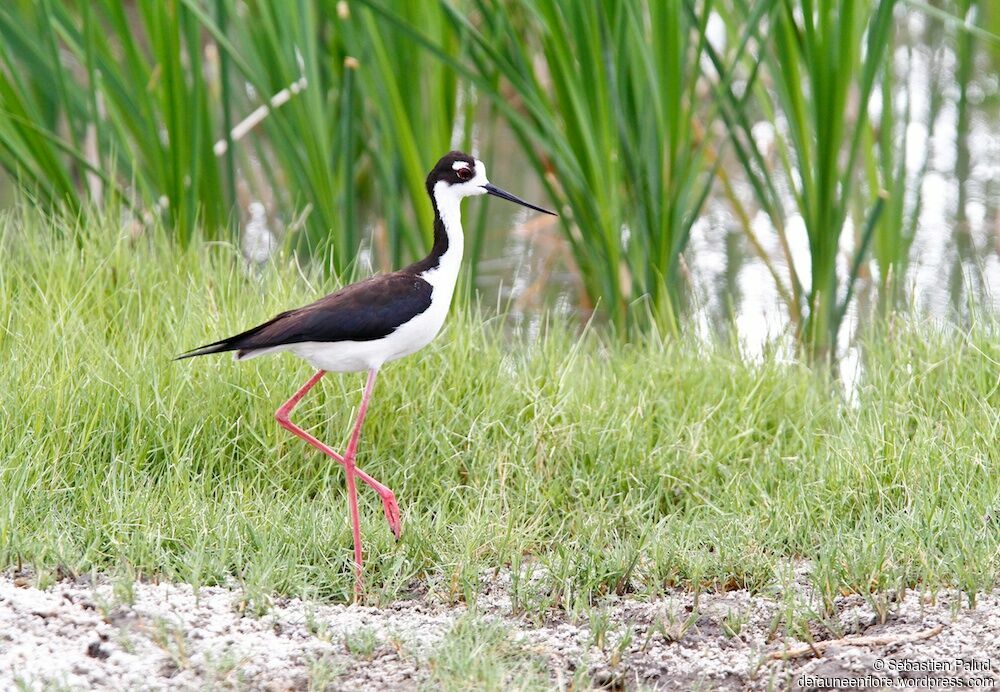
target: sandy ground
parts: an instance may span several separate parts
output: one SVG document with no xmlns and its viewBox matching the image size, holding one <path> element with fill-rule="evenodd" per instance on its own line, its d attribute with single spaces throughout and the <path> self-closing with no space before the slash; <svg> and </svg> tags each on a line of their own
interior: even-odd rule
<svg viewBox="0 0 1000 692">
<path fill-rule="evenodd" d="M 787 617 L 792 611 L 801 613 L 811 595 L 801 582 L 776 591 L 771 599 L 739 591 L 694 596 L 680 591 L 650 602 L 627 598 L 611 599 L 581 618 L 561 612 L 516 616 L 512 613 L 509 576 L 489 580 L 474 607 L 446 605 L 428 598 L 398 602 L 384 608 L 310 603 L 295 599 L 275 599 L 263 614 L 250 613 L 239 588 L 201 588 L 197 594 L 188 585 L 139 583 L 129 586 L 66 579 L 39 590 L 30 574 L 9 572 L 0 575 L 0 687 L 95 689 L 401 689 L 437 687 L 435 658 L 446 644 L 476 647 L 455 635 L 456 623 L 472 620 L 494 623 L 509 631 L 519 656 L 531 661 L 554 689 L 577 683 L 616 689 L 783 689 L 892 686 L 880 682 L 892 677 L 896 687 L 1000 687 L 1000 591 L 979 595 L 975 609 L 956 594 L 939 593 L 933 598 L 910 591 L 903 598 L 846 596 L 837 600 L 835 613 L 823 621 Z M 812 648 L 786 633 L 785 624 L 800 619 L 813 637 Z"/>
</svg>

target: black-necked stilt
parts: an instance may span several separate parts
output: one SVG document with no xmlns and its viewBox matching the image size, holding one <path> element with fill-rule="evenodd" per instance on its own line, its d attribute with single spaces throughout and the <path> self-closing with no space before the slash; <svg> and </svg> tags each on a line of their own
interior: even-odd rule
<svg viewBox="0 0 1000 692">
<path fill-rule="evenodd" d="M 317 371 L 275 414 L 277 421 L 285 428 L 345 466 L 357 572 L 356 593 L 361 589 L 362 554 L 355 474 L 381 497 L 389 526 L 398 540 L 401 532 L 400 512 L 393 492 L 354 465 L 360 433 L 379 368 L 385 363 L 415 352 L 430 343 L 441 328 L 449 308 L 460 267 L 464 242 L 459 206 L 464 197 L 490 194 L 547 214 L 553 214 L 488 183 L 484 163 L 455 150 L 440 158 L 425 182 L 434 207 L 434 244 L 428 256 L 404 269 L 349 285 L 308 305 L 279 314 L 271 320 L 239 334 L 187 352 L 179 359 L 233 350 L 238 360 L 288 350 L 316 367 Z M 343 456 L 291 422 L 290 412 L 326 372 L 369 372 L 357 417 Z"/>
</svg>

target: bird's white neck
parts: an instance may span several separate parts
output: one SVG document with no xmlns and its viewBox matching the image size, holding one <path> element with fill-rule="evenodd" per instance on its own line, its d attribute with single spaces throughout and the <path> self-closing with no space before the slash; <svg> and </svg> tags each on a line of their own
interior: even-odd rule
<svg viewBox="0 0 1000 692">
<path fill-rule="evenodd" d="M 452 192 L 445 183 L 437 183 L 433 191 L 434 200 L 443 229 L 435 228 L 435 236 L 443 231 L 444 238 L 435 237 L 435 250 L 440 246 L 442 240 L 446 241 L 444 252 L 438 256 L 437 265 L 424 272 L 424 278 L 437 288 L 445 289 L 449 294 L 453 291 L 459 272 L 464 249 L 464 234 L 461 222 L 460 204 L 462 198 Z"/>
</svg>

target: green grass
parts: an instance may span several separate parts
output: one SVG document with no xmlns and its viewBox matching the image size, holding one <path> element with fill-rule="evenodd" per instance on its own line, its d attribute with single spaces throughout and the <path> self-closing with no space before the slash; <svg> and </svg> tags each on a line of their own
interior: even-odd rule
<svg viewBox="0 0 1000 692">
<path fill-rule="evenodd" d="M 423 585 L 454 601 L 474 593 L 483 572 L 506 566 L 544 568 L 552 590 L 514 592 L 519 609 L 580 608 L 613 589 L 653 595 L 671 586 L 767 588 L 792 560 L 810 559 L 822 594 L 916 585 L 986 589 L 998 580 L 1000 537 L 1000 346 L 996 323 L 980 324 L 966 334 L 894 320 L 863 348 L 865 369 L 854 400 L 776 347 L 755 364 L 744 361 L 730 345 L 650 337 L 627 344 L 551 321 L 534 342 L 508 336 L 501 320 L 457 309 L 441 338 L 420 354 L 383 369 L 358 458 L 362 467 L 397 491 L 403 512 L 404 538 L 393 542 L 375 495 L 361 491 L 367 586 L 372 601 L 405 597 Z M 238 250 L 224 243 L 196 243 L 184 250 L 160 233 L 131 240 L 112 222 L 87 217 L 71 230 L 26 211 L 0 220 L 0 346 L 4 380 L 0 398 L 0 567 L 27 562 L 44 569 L 98 570 L 209 584 L 234 576 L 245 585 L 250 608 L 277 592 L 343 601 L 351 592 L 350 539 L 342 470 L 278 427 L 271 414 L 309 375 L 308 366 L 284 355 L 238 364 L 225 356 L 173 363 L 176 353 L 238 330 L 333 288 L 286 257 L 269 268 L 259 282 L 241 270 Z M 299 408 L 297 420 L 337 446 L 344 440 L 362 386 L 361 376 L 330 376 Z"/>
<path fill-rule="evenodd" d="M 527 644 L 517 640 L 512 632 L 499 622 L 478 619 L 472 615 L 467 615 L 456 622 L 430 657 L 428 664 L 432 679 L 425 689 L 444 690 L 538 690 L 553 689 L 543 656 L 532 652 Z M 586 682 L 584 678 L 585 671 L 580 671 L 573 682 Z"/>
</svg>

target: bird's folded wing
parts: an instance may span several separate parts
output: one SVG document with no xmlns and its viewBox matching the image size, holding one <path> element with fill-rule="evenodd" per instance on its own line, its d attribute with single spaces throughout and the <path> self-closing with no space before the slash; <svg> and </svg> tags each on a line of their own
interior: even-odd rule
<svg viewBox="0 0 1000 692">
<path fill-rule="evenodd" d="M 238 347 L 242 349 L 264 348 L 282 344 L 308 341 L 325 342 L 350 341 L 366 341 L 382 338 L 430 307 L 432 286 L 420 277 L 407 274 L 390 274 L 375 277 L 346 287 L 311 304 L 282 314 L 252 331 Z"/>
<path fill-rule="evenodd" d="M 430 307 L 433 288 L 429 283 L 418 276 L 406 273 L 394 273 L 374 277 L 348 286 L 309 305 L 282 313 L 268 321 L 241 333 L 185 353 L 180 358 L 237 350 L 250 351 L 303 342 L 368 341 L 384 337 Z"/>
</svg>

